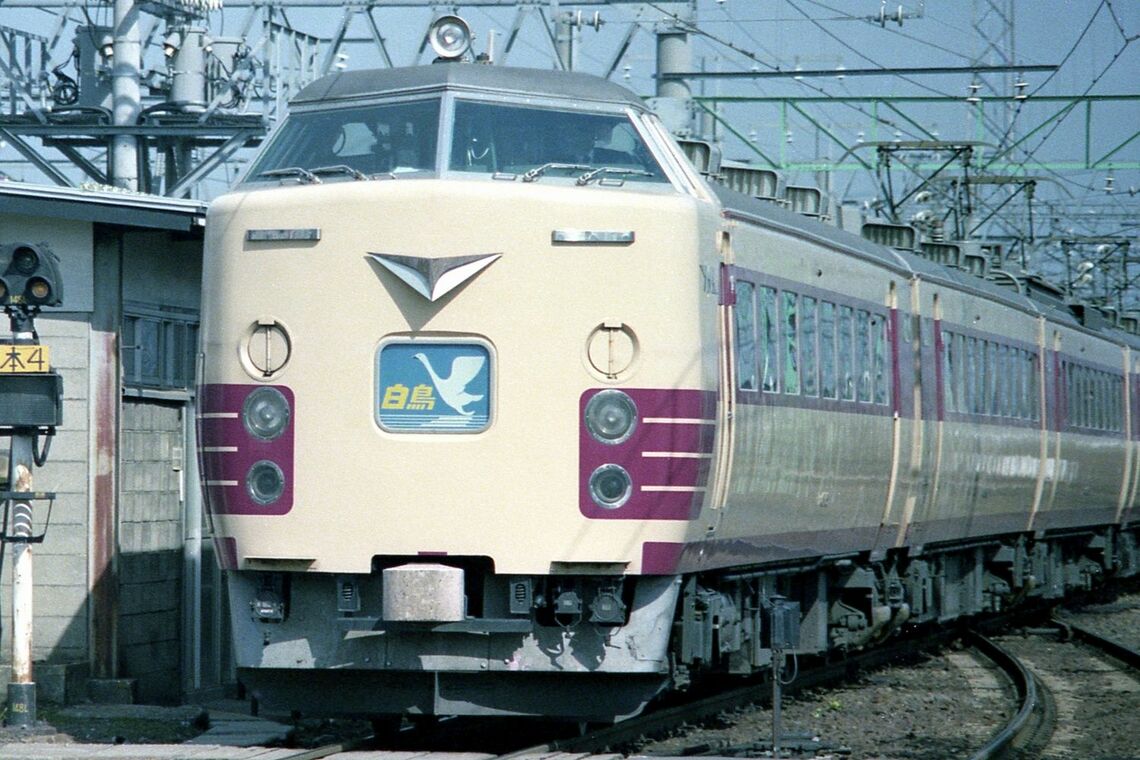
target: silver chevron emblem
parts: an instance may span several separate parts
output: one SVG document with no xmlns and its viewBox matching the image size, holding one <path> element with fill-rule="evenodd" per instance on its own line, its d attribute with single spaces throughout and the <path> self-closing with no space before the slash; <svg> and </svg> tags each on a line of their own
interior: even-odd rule
<svg viewBox="0 0 1140 760">
<path fill-rule="evenodd" d="M 425 298 L 433 302 L 437 300 L 469 280 L 496 261 L 502 254 L 498 253 L 463 256 L 431 258 L 369 252 L 369 256 L 375 260 Z"/>
</svg>

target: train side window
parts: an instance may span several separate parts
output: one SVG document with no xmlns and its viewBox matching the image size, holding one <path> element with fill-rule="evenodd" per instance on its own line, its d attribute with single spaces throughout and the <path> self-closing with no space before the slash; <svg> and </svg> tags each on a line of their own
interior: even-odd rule
<svg viewBox="0 0 1140 760">
<path fill-rule="evenodd" d="M 1101 373 L 1094 370 L 1088 369 L 1089 390 L 1088 398 L 1089 410 L 1089 428 L 1097 429 L 1102 428 L 1100 410 L 1102 397 L 1101 388 Z"/>
<path fill-rule="evenodd" d="M 1119 432 L 1123 432 L 1124 416 L 1124 385 L 1127 379 L 1122 376 L 1114 376 L 1111 399 L 1112 401 L 1111 418 L 1113 422 L 1113 430 Z"/>
<path fill-rule="evenodd" d="M 1112 420 L 1114 420 L 1114 430 L 1120 432 L 1124 432 L 1124 398 L 1125 384 L 1127 381 L 1127 376 L 1117 376 L 1114 380 Z"/>
<path fill-rule="evenodd" d="M 840 306 L 839 321 L 838 346 L 840 389 L 840 397 L 845 400 L 855 401 L 855 386 L 854 382 L 855 362 L 853 334 L 854 326 L 854 313 L 852 308 L 848 306 Z"/>
<path fill-rule="evenodd" d="M 1077 409 L 1078 405 L 1076 402 L 1076 379 L 1074 371 L 1074 367 L 1071 362 L 1065 361 L 1063 367 L 1064 389 L 1066 416 L 1066 425 L 1071 426 L 1077 424 Z"/>
<path fill-rule="evenodd" d="M 1012 348 L 1003 344 L 999 348 L 1000 354 L 1001 412 L 1002 417 L 1011 418 L 1016 416 L 1013 406 L 1016 398 L 1015 391 L 1015 366 L 1011 359 Z"/>
<path fill-rule="evenodd" d="M 1005 363 L 1005 346 L 996 343 L 992 345 L 994 356 L 994 387 L 993 414 L 1002 417 L 1006 416 L 1008 372 Z"/>
<path fill-rule="evenodd" d="M 735 321 L 737 349 L 737 367 L 738 387 L 743 390 L 759 390 L 756 333 L 755 286 L 750 282 L 737 281 L 736 288 Z"/>
<path fill-rule="evenodd" d="M 817 348 L 817 299 L 807 296 L 802 296 L 800 304 L 801 345 L 800 349 L 801 353 L 802 388 L 805 396 L 818 396 L 818 391 L 817 377 L 818 373 Z"/>
<path fill-rule="evenodd" d="M 1088 418 L 1087 407 L 1088 396 L 1086 378 L 1082 367 L 1078 365 L 1074 365 L 1072 370 L 1074 378 L 1073 393 L 1069 394 L 1074 398 L 1075 403 L 1074 424 L 1080 427 L 1086 427 Z"/>
<path fill-rule="evenodd" d="M 979 411 L 977 400 L 977 340 L 972 337 L 966 337 L 965 394 L 967 406 L 966 412 L 973 414 Z"/>
<path fill-rule="evenodd" d="M 1028 388 L 1028 396 L 1030 405 L 1029 414 L 1030 420 L 1039 421 L 1040 417 L 1040 401 L 1039 372 L 1038 364 L 1039 358 L 1037 354 L 1031 352 L 1028 356 L 1027 366 L 1029 375 Z"/>
<path fill-rule="evenodd" d="M 836 379 L 836 351 L 835 347 L 836 329 L 835 305 L 830 302 L 824 301 L 819 304 L 820 380 L 820 392 L 822 397 L 834 399 L 838 397 Z"/>
<path fill-rule="evenodd" d="M 969 386 L 971 382 L 970 377 L 970 365 L 968 357 L 968 340 L 966 336 L 961 334 L 955 334 L 955 342 L 958 348 L 958 367 L 955 374 L 955 382 L 958 388 L 958 411 L 964 414 L 970 412 Z"/>
<path fill-rule="evenodd" d="M 1109 374 L 1101 372 L 1100 375 L 1100 394 L 1099 399 L 1100 425 L 1101 429 L 1106 430 L 1110 429 L 1109 408 L 1109 394 L 1110 396 Z"/>
<path fill-rule="evenodd" d="M 1117 412 L 1117 404 L 1119 387 L 1117 377 L 1110 374 L 1106 374 L 1106 390 L 1105 403 L 1106 425 L 1106 430 L 1119 431 L 1120 416 Z"/>
<path fill-rule="evenodd" d="M 1081 394 L 1081 426 L 1087 428 L 1092 426 L 1093 409 L 1092 400 L 1092 385 L 1089 371 L 1083 367 L 1078 367 L 1081 383 L 1080 382 Z"/>
<path fill-rule="evenodd" d="M 1037 420 L 1039 406 L 1037 376 L 1037 361 L 1036 354 L 1031 351 L 1025 351 L 1022 358 L 1024 375 L 1025 418 L 1031 420 Z"/>
<path fill-rule="evenodd" d="M 978 354 L 977 370 L 978 374 L 978 406 L 977 413 L 985 415 L 988 414 L 989 406 L 989 374 L 987 371 L 987 341 L 978 338 L 977 344 Z"/>
<path fill-rule="evenodd" d="M 1088 405 L 1089 423 L 1088 427 L 1096 429 L 1101 427 L 1101 423 L 1099 411 L 1101 395 L 1100 390 L 1100 373 L 1094 370 L 1087 370 L 1088 384 Z"/>
<path fill-rule="evenodd" d="M 798 294 L 782 290 L 782 332 L 784 350 L 783 355 L 783 392 L 790 394 L 798 394 L 800 389 L 799 379 L 798 300 Z"/>
<path fill-rule="evenodd" d="M 982 367 L 985 372 L 985 406 L 982 410 L 983 415 L 998 416 L 998 344 L 988 341 L 981 342 L 985 347 L 983 357 Z"/>
<path fill-rule="evenodd" d="M 770 392 L 777 392 L 777 355 L 778 346 L 777 341 L 776 290 L 769 287 L 761 287 L 759 294 L 758 329 L 762 390 Z"/>
<path fill-rule="evenodd" d="M 1025 360 L 1026 354 L 1025 349 L 1013 349 L 1013 367 L 1017 374 L 1017 380 L 1013 386 L 1013 399 L 1013 413 L 1020 419 L 1029 419 L 1029 368 Z"/>
<path fill-rule="evenodd" d="M 889 376 L 886 371 L 887 335 L 887 324 L 886 317 L 881 314 L 874 314 L 871 319 L 873 362 L 874 402 L 886 406 L 889 394 Z"/>
<path fill-rule="evenodd" d="M 856 314 L 856 369 L 858 380 L 858 402 L 872 402 L 872 351 L 871 328 L 871 314 L 865 310 L 858 310 Z"/>
<path fill-rule="evenodd" d="M 958 362 L 953 333 L 942 329 L 942 383 L 945 409 L 952 412 L 957 412 L 957 387 L 955 381 L 955 372 Z"/>
</svg>

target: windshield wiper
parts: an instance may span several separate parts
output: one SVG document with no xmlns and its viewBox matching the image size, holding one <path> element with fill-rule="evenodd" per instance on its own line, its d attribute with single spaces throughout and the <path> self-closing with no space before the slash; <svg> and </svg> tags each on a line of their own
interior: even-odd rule
<svg viewBox="0 0 1140 760">
<path fill-rule="evenodd" d="M 541 176 L 547 171 L 552 169 L 575 170 L 587 170 L 591 169 L 590 165 L 554 162 L 549 162 L 529 170 L 522 175 L 522 182 L 533 182 Z"/>
<path fill-rule="evenodd" d="M 320 184 L 321 180 L 313 173 L 301 167 L 286 167 L 278 169 L 262 172 L 257 176 L 262 177 L 288 177 L 292 176 L 299 177 L 302 181 L 312 184 Z"/>
<path fill-rule="evenodd" d="M 368 180 L 367 175 L 345 164 L 334 165 L 319 167 L 309 170 L 312 175 L 329 174 L 346 174 L 357 180 Z"/>
<path fill-rule="evenodd" d="M 601 167 L 589 171 L 579 176 L 576 181 L 577 185 L 582 186 L 587 184 L 602 175 L 609 174 L 614 174 L 644 176 L 653 176 L 653 173 L 645 170 L 632 168 Z"/>
</svg>

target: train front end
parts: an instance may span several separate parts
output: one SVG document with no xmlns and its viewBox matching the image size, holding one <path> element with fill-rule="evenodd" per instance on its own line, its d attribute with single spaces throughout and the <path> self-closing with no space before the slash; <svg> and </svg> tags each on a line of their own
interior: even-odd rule
<svg viewBox="0 0 1140 760">
<path fill-rule="evenodd" d="M 307 87 L 238 190 L 215 202 L 208 218 L 199 431 L 203 479 L 219 553 L 227 573 L 238 676 L 267 708 L 370 716 L 404 714 L 552 715 L 578 720 L 610 720 L 635 713 L 669 681 L 669 638 L 680 584 L 671 567 L 680 545 L 697 532 L 714 457 L 717 324 L 717 210 L 665 131 L 627 91 L 591 77 L 446 63 L 414 69 L 342 73 Z"/>
</svg>

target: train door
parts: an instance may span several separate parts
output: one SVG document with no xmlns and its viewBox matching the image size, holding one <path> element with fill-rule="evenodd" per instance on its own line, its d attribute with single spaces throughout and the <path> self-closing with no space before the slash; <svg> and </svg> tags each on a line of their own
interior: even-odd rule
<svg viewBox="0 0 1140 760">
<path fill-rule="evenodd" d="M 927 459 L 924 406 L 926 395 L 933 387 L 932 363 L 923 347 L 930 348 L 930 329 L 923 326 L 920 280 L 914 279 L 903 293 L 892 280 L 887 296 L 888 319 L 887 324 L 888 356 L 890 363 L 890 399 L 892 422 L 890 478 L 876 547 L 879 553 L 905 544 L 909 527 L 919 506 L 925 502 L 931 485 L 932 472 Z"/>
<path fill-rule="evenodd" d="M 1126 470 L 1128 475 L 1117 516 L 1116 524 L 1126 524 L 1131 520 L 1137 504 L 1137 498 L 1140 485 L 1140 356 L 1136 353 L 1125 347 L 1125 394 L 1123 408 L 1125 416 L 1124 427 L 1126 434 Z"/>
<path fill-rule="evenodd" d="M 717 291 L 718 295 L 717 398 L 716 432 L 708 505 L 712 511 L 706 530 L 712 534 L 720 526 L 731 474 L 734 447 L 733 443 L 737 381 L 736 376 L 737 330 L 735 309 L 736 299 L 735 281 L 731 273 L 733 256 L 730 231 L 724 229 L 719 236 Z"/>
</svg>

